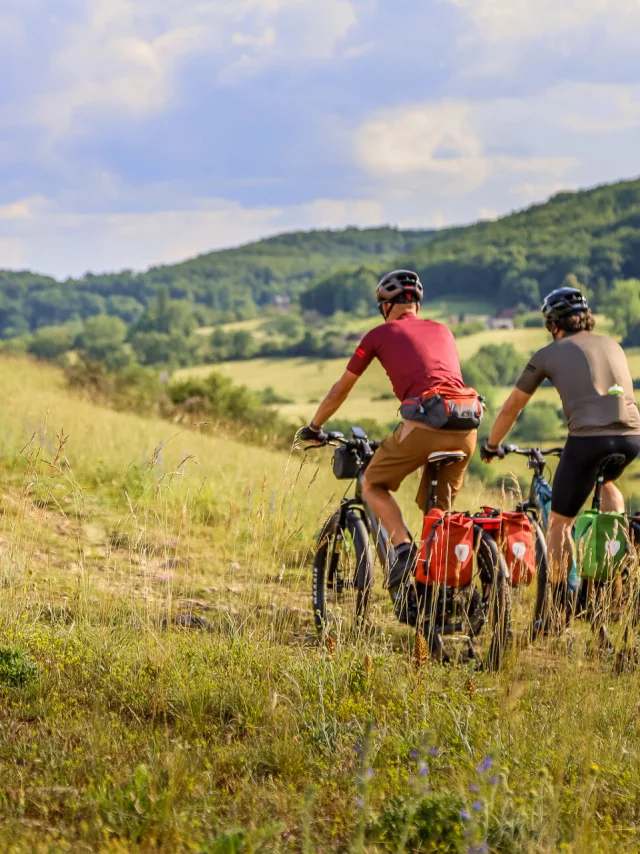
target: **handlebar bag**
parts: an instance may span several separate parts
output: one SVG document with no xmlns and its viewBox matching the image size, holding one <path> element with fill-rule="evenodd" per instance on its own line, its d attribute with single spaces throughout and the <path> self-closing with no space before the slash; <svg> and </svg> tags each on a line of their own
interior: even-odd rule
<svg viewBox="0 0 640 854">
<path fill-rule="evenodd" d="M 626 516 L 615 512 L 598 513 L 594 510 L 587 510 L 580 515 L 576 522 L 575 535 L 578 557 L 578 565 L 581 570 L 582 578 L 604 581 L 611 579 L 619 572 L 628 555 L 629 538 Z"/>
<path fill-rule="evenodd" d="M 344 446 L 340 446 L 334 451 L 332 463 L 334 476 L 338 479 L 355 479 L 359 472 L 360 464 L 352 449 Z"/>
<path fill-rule="evenodd" d="M 509 571 L 512 585 L 531 584 L 536 574 L 536 559 L 534 530 L 531 521 L 525 512 L 502 512 L 501 545 Z"/>
<path fill-rule="evenodd" d="M 422 543 L 416 571 L 416 580 L 427 585 L 445 585 L 449 587 L 465 587 L 471 583 L 473 568 L 474 538 L 474 524 L 472 519 L 462 513 L 445 513 L 438 509 L 432 509 L 424 517 Z"/>
<path fill-rule="evenodd" d="M 418 421 L 436 429 L 468 431 L 479 428 L 484 416 L 484 400 L 475 389 L 468 387 L 456 389 L 444 385 L 440 385 L 418 397 L 410 398 L 404 401 L 400 408 L 400 413 L 403 419 Z"/>
</svg>

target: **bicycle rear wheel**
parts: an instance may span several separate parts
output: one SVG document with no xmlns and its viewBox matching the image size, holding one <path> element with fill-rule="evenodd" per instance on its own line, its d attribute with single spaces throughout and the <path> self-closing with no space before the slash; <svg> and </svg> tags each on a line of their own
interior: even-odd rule
<svg viewBox="0 0 640 854">
<path fill-rule="evenodd" d="M 484 664 L 488 670 L 497 671 L 502 665 L 509 644 L 511 629 L 511 603 L 507 569 L 504 558 L 492 537 L 486 531 L 481 531 L 477 555 L 478 567 L 482 591 L 482 598 L 487 623 L 485 630 L 488 635 L 488 644 Z"/>
<path fill-rule="evenodd" d="M 430 586 L 421 591 L 421 629 L 432 656 L 443 663 L 470 662 L 481 668 L 496 670 L 500 668 L 509 642 L 511 622 L 510 595 L 505 562 L 493 538 L 484 531 L 477 529 L 475 564 L 472 582 L 464 588 Z"/>
<path fill-rule="evenodd" d="M 319 538 L 313 566 L 313 609 L 316 628 L 321 635 L 332 634 L 361 629 L 366 622 L 370 596 L 374 578 L 373 559 L 368 530 L 360 515 L 351 509 L 345 513 L 340 509 L 327 522 Z"/>
</svg>

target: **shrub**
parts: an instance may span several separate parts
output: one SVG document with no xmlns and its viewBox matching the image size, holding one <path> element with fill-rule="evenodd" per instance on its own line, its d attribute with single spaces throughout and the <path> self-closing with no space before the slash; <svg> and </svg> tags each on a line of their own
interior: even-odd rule
<svg viewBox="0 0 640 854">
<path fill-rule="evenodd" d="M 557 438 L 563 432 L 563 420 L 558 409 L 553 404 L 546 402 L 532 403 L 523 411 L 519 417 L 513 432 L 513 437 L 519 441 L 540 442 Z"/>
<path fill-rule="evenodd" d="M 398 851 L 398 844 L 408 831 L 404 851 L 429 851 L 441 854 L 461 854 L 469 848 L 465 838 L 464 803 L 458 796 L 443 792 L 430 794 L 421 799 L 415 808 L 406 798 L 394 797 L 389 800 L 372 830 L 372 835 L 381 840 L 386 851 Z"/>
<path fill-rule="evenodd" d="M 0 685 L 11 687 L 19 687 L 35 679 L 37 672 L 37 668 L 24 649 L 19 648 L 5 647 L 0 647 Z"/>
<path fill-rule="evenodd" d="M 169 400 L 164 386 L 160 381 L 160 376 L 152 369 L 133 364 L 120 370 L 111 371 L 101 362 L 80 362 L 65 369 L 65 373 L 68 385 L 73 389 L 84 393 L 93 401 L 103 405 L 107 405 L 119 411 L 132 411 L 144 414 L 161 412 L 168 408 Z"/>
</svg>

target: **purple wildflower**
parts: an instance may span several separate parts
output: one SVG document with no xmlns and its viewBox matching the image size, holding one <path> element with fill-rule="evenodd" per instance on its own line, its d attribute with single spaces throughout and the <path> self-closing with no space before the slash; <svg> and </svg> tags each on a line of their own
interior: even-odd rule
<svg viewBox="0 0 640 854">
<path fill-rule="evenodd" d="M 493 776 L 489 779 L 489 783 L 492 785 L 497 785 L 499 781 L 499 779 L 497 776 Z"/>
<path fill-rule="evenodd" d="M 364 802 L 362 797 L 357 797 L 356 800 L 356 805 L 360 808 L 362 808 L 364 806 Z"/>
<path fill-rule="evenodd" d="M 409 756 L 410 760 L 414 762 L 417 761 L 418 757 L 418 751 L 414 749 L 410 751 Z"/>
<path fill-rule="evenodd" d="M 475 811 L 479 811 L 482 809 L 483 805 L 481 801 L 475 801 L 473 805 L 473 810 Z"/>
<path fill-rule="evenodd" d="M 427 775 L 428 771 L 428 767 L 426 763 L 422 759 L 418 764 L 418 772 L 420 776 L 424 776 Z"/>
<path fill-rule="evenodd" d="M 477 793 L 479 790 L 479 786 L 476 784 L 474 783 L 470 785 L 469 788 L 472 793 Z"/>
<path fill-rule="evenodd" d="M 463 809 L 462 811 L 461 809 L 460 815 L 461 819 L 465 821 L 470 819 L 470 814 L 467 809 Z"/>
<path fill-rule="evenodd" d="M 438 748 L 436 747 L 431 747 L 428 752 L 428 753 L 430 757 L 434 757 L 438 755 Z"/>
<path fill-rule="evenodd" d="M 481 765 L 482 770 L 488 770 L 492 767 L 493 763 L 491 759 L 492 758 L 486 757 L 483 761 Z"/>
</svg>

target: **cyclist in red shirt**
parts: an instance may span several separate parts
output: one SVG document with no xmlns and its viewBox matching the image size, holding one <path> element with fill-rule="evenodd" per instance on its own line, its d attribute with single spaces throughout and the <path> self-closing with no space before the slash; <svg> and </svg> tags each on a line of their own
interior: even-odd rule
<svg viewBox="0 0 640 854">
<path fill-rule="evenodd" d="M 388 274 L 379 282 L 376 299 L 385 322 L 365 335 L 350 361 L 343 375 L 327 394 L 310 424 L 301 433 L 301 440 L 319 444 L 326 440 L 321 427 L 344 403 L 358 379 L 375 357 L 381 362 L 400 401 L 423 398 L 432 389 L 445 387 L 453 391 L 465 389 L 454 335 L 444 324 L 417 318 L 424 289 L 417 274 L 411 271 L 399 270 Z M 441 471 L 437 504 L 443 510 L 450 509 L 462 484 L 465 470 L 476 446 L 476 430 L 439 429 L 424 422 L 424 415 L 421 420 L 405 419 L 391 436 L 383 441 L 366 471 L 364 483 L 364 498 L 389 533 L 398 557 L 389 572 L 388 587 L 397 606 L 400 588 L 417 562 L 418 552 L 403 521 L 401 510 L 391 493 L 396 491 L 407 476 L 425 465 L 430 454 L 439 451 L 463 450 L 467 455 L 463 462 L 447 466 Z M 421 509 L 425 507 L 428 481 L 425 469 L 416 500 Z"/>
</svg>

